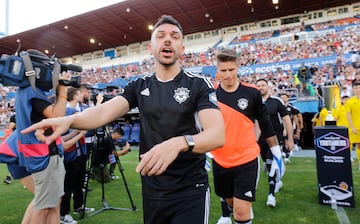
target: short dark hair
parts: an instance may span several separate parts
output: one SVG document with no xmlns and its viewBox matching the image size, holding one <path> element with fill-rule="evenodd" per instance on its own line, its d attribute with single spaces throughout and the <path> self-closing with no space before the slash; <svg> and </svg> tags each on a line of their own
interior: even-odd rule
<svg viewBox="0 0 360 224">
<path fill-rule="evenodd" d="M 268 84 L 268 80 L 264 79 L 265 78 L 261 78 L 256 80 L 256 84 L 261 81 L 267 82 L 265 83 Z"/>
<path fill-rule="evenodd" d="M 79 90 L 78 88 L 73 87 L 69 87 L 67 91 L 67 100 L 69 101 L 73 100 L 75 95 L 76 95 Z"/>
<path fill-rule="evenodd" d="M 237 52 L 235 50 L 226 48 L 225 48 L 218 50 L 218 51 L 216 55 L 218 63 L 219 62 L 230 62 L 228 61 L 236 62 L 237 60 Z"/>
<path fill-rule="evenodd" d="M 124 132 L 122 128 L 121 127 L 117 127 L 113 129 L 112 132 L 112 133 L 116 133 L 122 136 L 124 135 Z"/>
<path fill-rule="evenodd" d="M 174 25 L 178 27 L 181 33 L 182 34 L 183 34 L 183 30 L 179 22 L 171 16 L 169 15 L 162 15 L 158 20 L 154 26 L 153 31 L 160 26 L 164 24 L 169 24 Z"/>
</svg>

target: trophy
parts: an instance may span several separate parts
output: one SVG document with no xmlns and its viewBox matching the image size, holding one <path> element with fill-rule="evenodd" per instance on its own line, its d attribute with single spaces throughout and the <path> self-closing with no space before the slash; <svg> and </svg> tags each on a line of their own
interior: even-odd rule
<svg viewBox="0 0 360 224">
<path fill-rule="evenodd" d="M 325 125 L 336 125 L 336 121 L 332 115 L 332 109 L 335 108 L 335 96 L 336 98 L 335 89 L 337 84 L 336 84 L 333 82 L 328 82 L 326 83 L 325 83 L 323 87 L 322 86 L 324 105 L 328 112 L 325 121 Z"/>
</svg>

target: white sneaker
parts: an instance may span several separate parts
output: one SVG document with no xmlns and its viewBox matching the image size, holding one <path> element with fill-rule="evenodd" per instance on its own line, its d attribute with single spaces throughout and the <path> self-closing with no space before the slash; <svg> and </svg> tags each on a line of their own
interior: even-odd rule
<svg viewBox="0 0 360 224">
<path fill-rule="evenodd" d="M 85 207 L 84 212 L 87 213 L 94 212 L 95 210 L 95 208 L 91 208 Z M 77 208 L 79 209 L 74 209 L 73 214 L 80 214 L 82 208 Z"/>
<path fill-rule="evenodd" d="M 285 158 L 284 160 L 285 164 L 287 164 L 291 163 L 290 159 L 289 158 Z"/>
<path fill-rule="evenodd" d="M 266 204 L 267 206 L 275 208 L 276 206 L 276 200 L 274 195 L 270 194 L 269 193 L 268 198 Z"/>
<path fill-rule="evenodd" d="M 77 221 L 73 219 L 71 215 L 67 214 L 68 215 L 62 216 L 60 218 L 60 223 L 65 224 L 77 224 Z"/>
<path fill-rule="evenodd" d="M 282 188 L 283 184 L 283 183 L 280 179 L 279 182 L 278 181 L 275 185 L 275 193 L 278 193 L 281 188 Z"/>
<path fill-rule="evenodd" d="M 111 174 L 110 179 L 115 180 L 119 179 L 119 176 L 113 175 L 112 176 Z"/>
<path fill-rule="evenodd" d="M 224 216 L 220 217 L 220 218 L 217 223 L 218 224 L 232 224 L 232 221 L 230 217 L 222 217 Z"/>
</svg>

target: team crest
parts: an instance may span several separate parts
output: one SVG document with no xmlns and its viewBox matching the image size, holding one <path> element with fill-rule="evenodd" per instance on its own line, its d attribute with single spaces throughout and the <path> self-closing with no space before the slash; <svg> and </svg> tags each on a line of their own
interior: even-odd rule
<svg viewBox="0 0 360 224">
<path fill-rule="evenodd" d="M 190 90 L 186 88 L 182 87 L 175 89 L 174 92 L 174 96 L 173 96 L 176 101 L 180 104 L 186 101 L 189 97 Z"/>
<path fill-rule="evenodd" d="M 240 98 L 238 101 L 238 106 L 241 110 L 245 110 L 248 106 L 248 100 L 244 98 Z"/>
</svg>

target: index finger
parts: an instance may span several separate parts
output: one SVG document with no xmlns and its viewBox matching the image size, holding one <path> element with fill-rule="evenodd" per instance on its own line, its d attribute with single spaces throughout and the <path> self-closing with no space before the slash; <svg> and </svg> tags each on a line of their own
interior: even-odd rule
<svg viewBox="0 0 360 224">
<path fill-rule="evenodd" d="M 22 130 L 21 131 L 22 134 L 30 134 L 28 133 L 33 132 L 37 130 L 38 129 L 44 129 L 44 130 L 50 127 L 43 123 L 43 121 L 41 121 L 39 122 L 34 124 Z"/>
<path fill-rule="evenodd" d="M 55 141 L 57 137 L 61 135 L 61 131 L 53 128 L 52 127 L 45 124 L 42 123 L 44 122 L 40 122 L 35 124 L 34 124 L 26 128 L 21 131 L 22 134 L 28 134 L 37 130 L 41 130 L 36 136 L 38 140 L 47 143 L 45 144 L 50 144 L 54 141 Z M 51 130 L 50 134 L 48 136 L 48 130 Z"/>
</svg>

